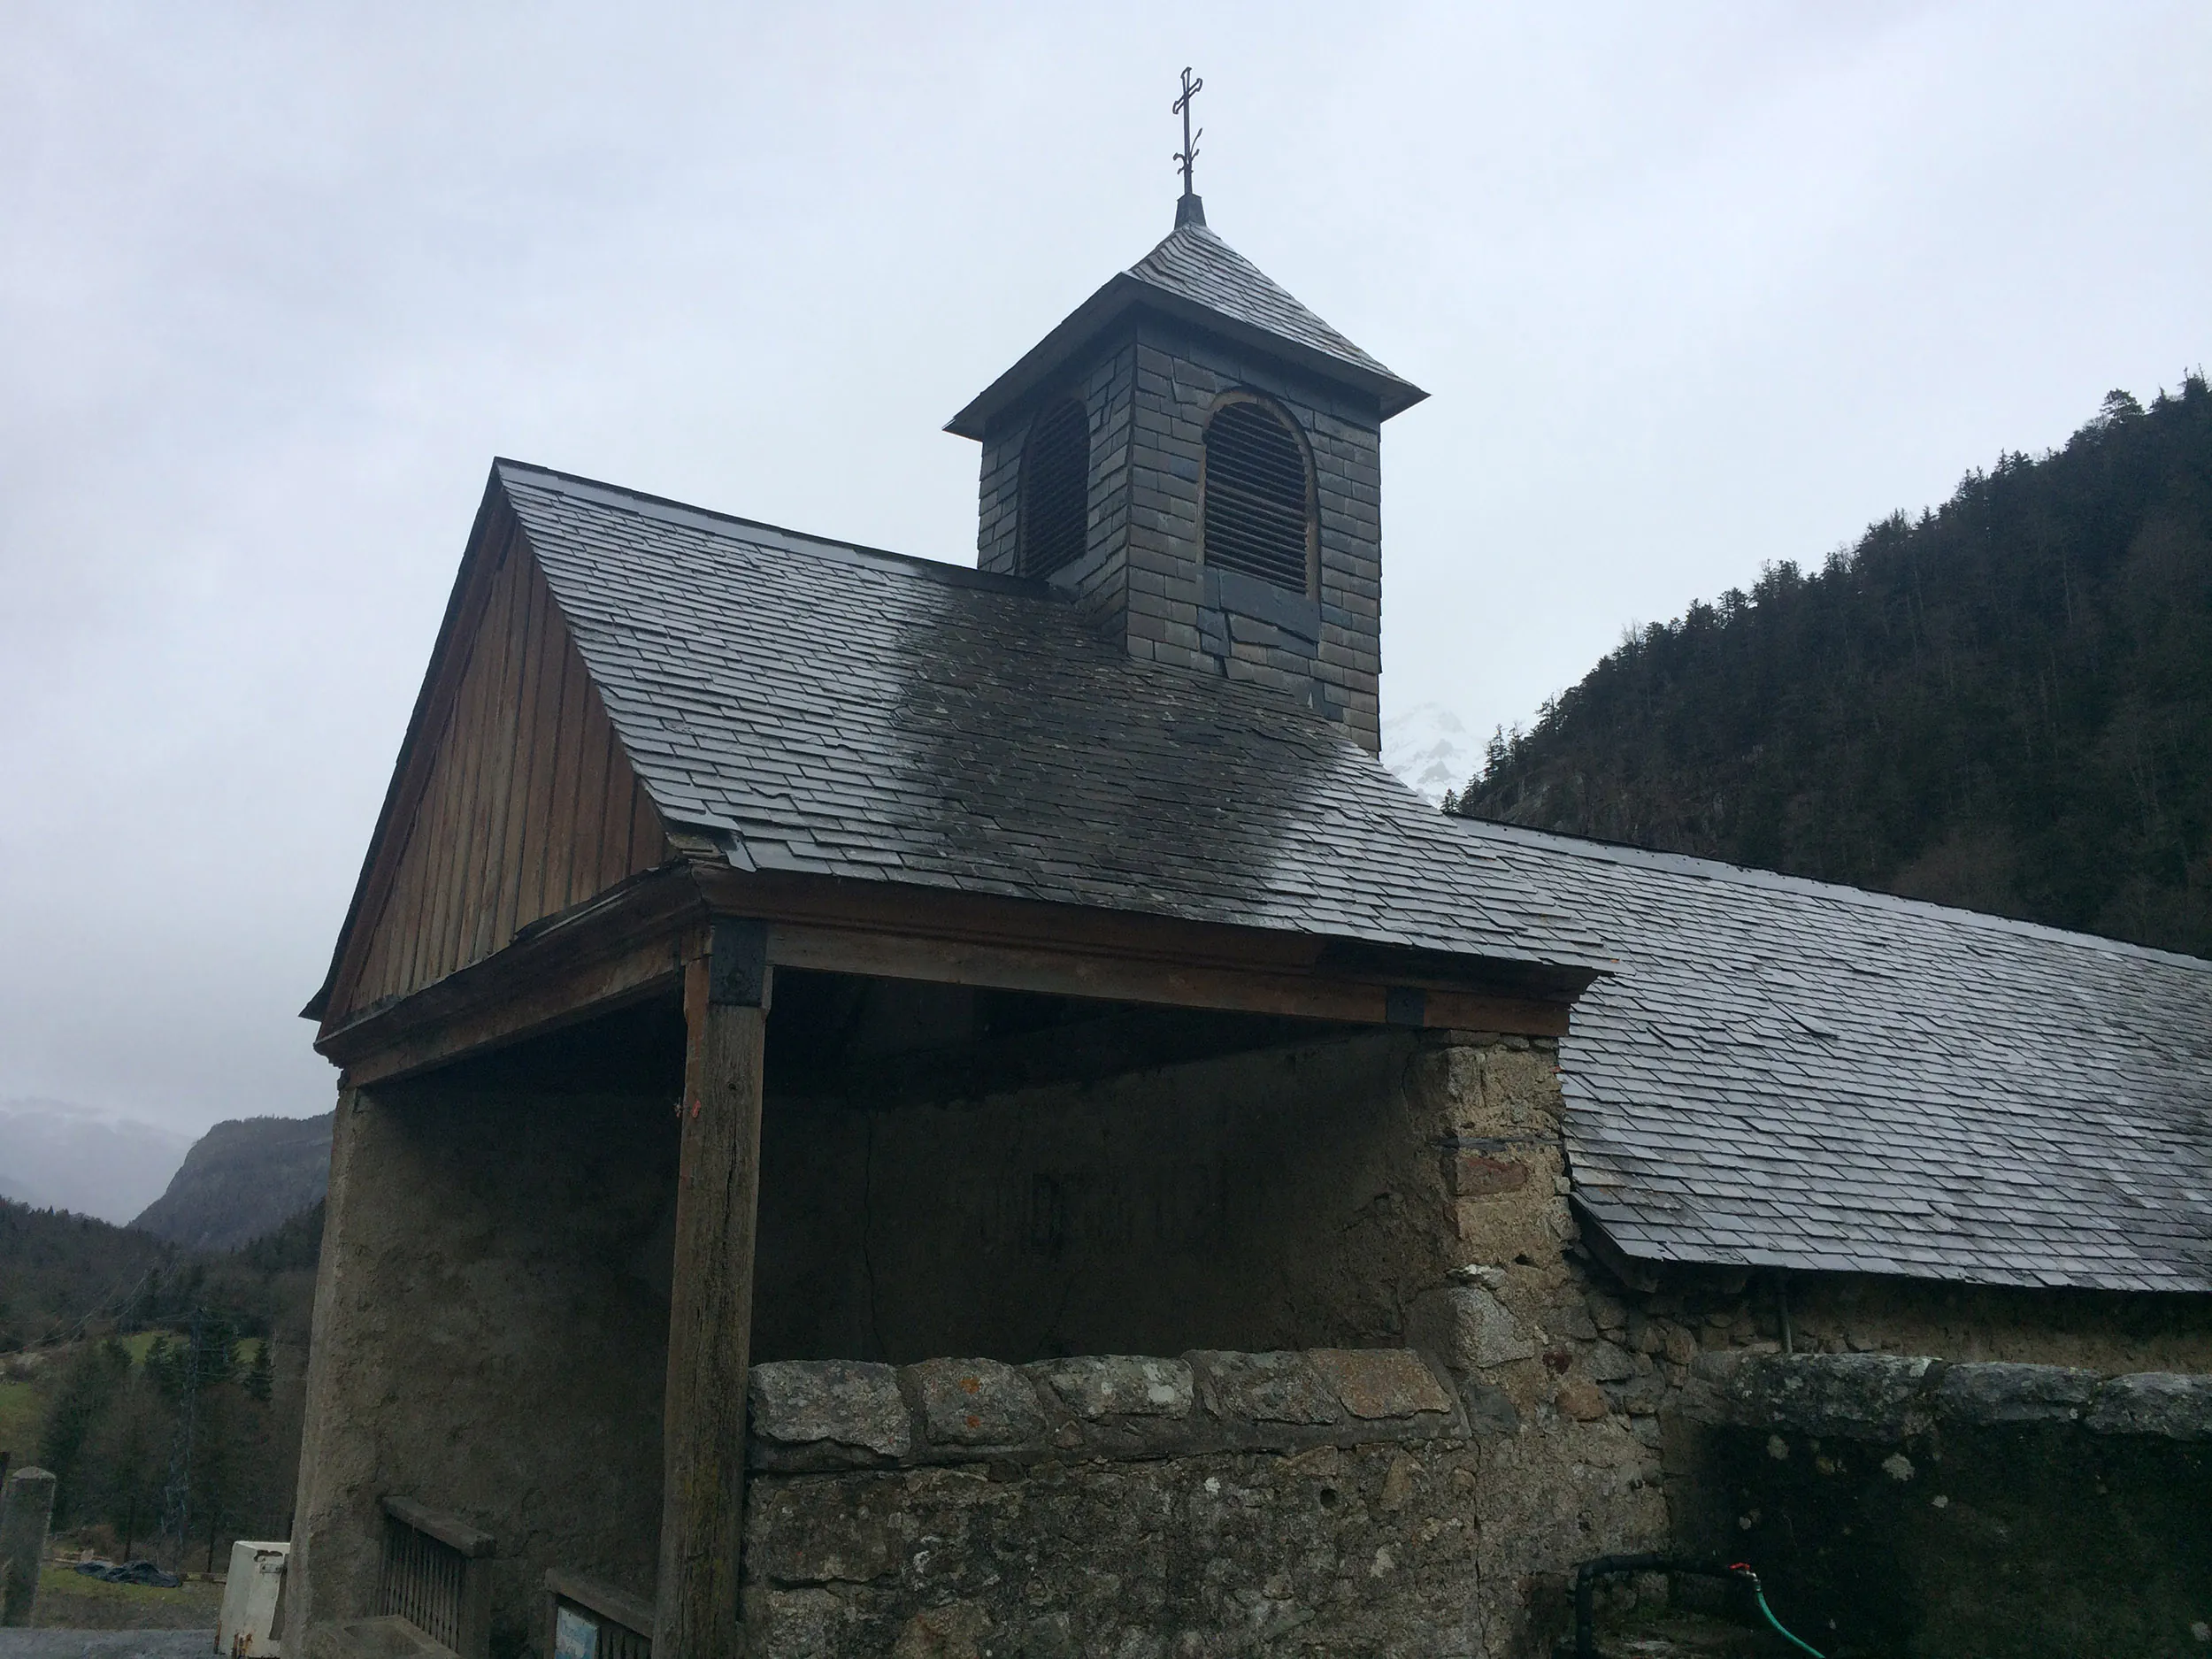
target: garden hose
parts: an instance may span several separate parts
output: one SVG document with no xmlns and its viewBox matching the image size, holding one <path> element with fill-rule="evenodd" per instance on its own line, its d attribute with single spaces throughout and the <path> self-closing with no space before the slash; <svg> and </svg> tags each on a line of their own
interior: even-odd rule
<svg viewBox="0 0 2212 1659">
<path fill-rule="evenodd" d="M 1746 1563 L 1731 1563 L 1730 1570 L 1747 1581 L 1757 1607 L 1773 1630 L 1797 1648 L 1816 1659 L 1824 1659 L 1820 1653 L 1781 1624 L 1766 1601 L 1757 1573 Z"/>
<path fill-rule="evenodd" d="M 1622 1574 L 1655 1571 L 1740 1581 L 1747 1585 L 1757 1608 L 1773 1631 L 1812 1659 L 1823 1659 L 1822 1654 L 1783 1626 L 1766 1602 L 1757 1573 L 1745 1562 L 1723 1565 L 1658 1554 L 1605 1555 L 1579 1564 L 1575 1575 L 1575 1631 L 1571 1650 L 1577 1659 L 1598 1659 L 1594 1631 L 1594 1590 L 1599 1578 Z"/>
</svg>

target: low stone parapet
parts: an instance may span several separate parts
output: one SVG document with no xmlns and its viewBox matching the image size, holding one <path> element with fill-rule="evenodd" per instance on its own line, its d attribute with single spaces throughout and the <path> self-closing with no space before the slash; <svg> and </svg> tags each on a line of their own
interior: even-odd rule
<svg viewBox="0 0 2212 1659">
<path fill-rule="evenodd" d="M 789 1659 L 1085 1654 L 1371 1653 L 1432 1659 L 1538 1650 L 1564 1626 L 1564 1571 L 1578 1559 L 1662 1543 L 1665 1519 L 1655 1461 L 1616 1425 L 1549 1412 L 1509 1433 L 1467 1416 L 1467 1380 L 1412 1349 L 1321 1349 L 1261 1353 L 1190 1352 L 1178 1357 L 1089 1356 L 1021 1364 L 947 1358 L 900 1367 L 840 1362 L 772 1363 L 754 1368 L 744 1570 L 748 1650 Z"/>
<path fill-rule="evenodd" d="M 2084 1368 L 1862 1354 L 1701 1356 L 1667 1430 L 1668 1498 L 1678 1545 L 1694 1553 L 1753 1561 L 1793 1630 L 1829 1632 L 1825 1651 L 2062 1655 L 2202 1652 L 2204 1609 L 2212 1605 L 2212 1532 L 2204 1525 L 2206 1491 L 2212 1490 L 2212 1376 L 2164 1372 L 2106 1376 Z"/>
<path fill-rule="evenodd" d="M 1265 1353 L 1194 1351 L 1178 1357 L 1082 1356 L 1014 1366 L 986 1359 L 935 1358 L 903 1367 L 847 1361 L 788 1361 L 758 1364 L 750 1372 L 751 1466 L 764 1472 L 795 1473 L 954 1464 L 1178 1456 L 1233 1451 L 1283 1452 L 1466 1435 L 1468 1424 L 1456 1392 L 1410 1349 L 1323 1349 Z"/>
<path fill-rule="evenodd" d="M 2033 1423 L 2076 1424 L 2094 1434 L 2158 1436 L 2178 1440 L 2212 1440 L 2212 1375 L 2139 1373 L 2110 1377 L 2076 1368 L 2009 1363 L 1960 1363 L 1878 1354 L 1781 1356 L 1721 1353 L 1701 1356 L 1682 1404 L 1686 1414 L 1700 1420 L 1743 1427 L 1768 1427 L 1865 1440 L 1903 1440 L 1947 1426 L 1972 1427 Z"/>
</svg>

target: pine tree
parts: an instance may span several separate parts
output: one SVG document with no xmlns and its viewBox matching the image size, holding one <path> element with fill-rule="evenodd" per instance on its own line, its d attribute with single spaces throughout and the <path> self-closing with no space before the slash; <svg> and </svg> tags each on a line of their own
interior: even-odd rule
<svg viewBox="0 0 2212 1659">
<path fill-rule="evenodd" d="M 261 1405 L 267 1406 L 272 1397 L 273 1384 L 273 1373 L 270 1339 L 265 1337 L 258 1340 L 252 1360 L 245 1376 L 243 1386 L 248 1395 Z"/>
</svg>

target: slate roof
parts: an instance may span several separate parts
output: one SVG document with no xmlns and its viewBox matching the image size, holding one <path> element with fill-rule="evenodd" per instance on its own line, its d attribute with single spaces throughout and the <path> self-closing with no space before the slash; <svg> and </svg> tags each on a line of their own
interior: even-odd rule
<svg viewBox="0 0 2212 1659">
<path fill-rule="evenodd" d="M 1627 1256 L 1647 1260 L 1840 1270 L 1998 1284 L 2212 1291 L 2212 963 L 2021 923 L 1724 864 L 1480 824 L 1469 844 L 1494 857 L 1509 844 L 1541 861 L 1543 884 L 1608 938 L 1620 967 L 1578 1001 L 1562 1054 L 1571 1171 L 1578 1201 Z"/>
<path fill-rule="evenodd" d="M 1323 320 L 1202 222 L 1181 225 L 1127 272 L 1129 276 L 1164 292 L 1181 296 L 1225 318 L 1233 318 L 1373 374 L 1388 376 L 1393 373 Z"/>
<path fill-rule="evenodd" d="M 1046 584 L 847 547 L 505 462 L 496 467 L 640 778 L 668 819 L 718 832 L 733 864 L 1084 904 L 1571 970 L 1574 985 L 1605 964 L 1596 937 L 1526 879 L 1518 861 L 1468 855 L 1448 824 L 1331 723 L 1266 690 L 1138 661 L 1080 623 L 1071 603 Z"/>
<path fill-rule="evenodd" d="M 1107 282 L 949 422 L 946 430 L 980 439 L 994 418 L 1045 382 L 1126 313 L 1140 307 L 1171 315 L 1251 345 L 1373 397 L 1386 419 L 1428 396 L 1345 337 L 1283 288 L 1199 219 L 1181 225 L 1132 267 Z"/>
<path fill-rule="evenodd" d="M 2212 1290 L 2212 964 L 1859 891 L 1440 815 L 1325 721 L 1261 690 L 1138 661 L 1089 632 L 1045 585 L 845 546 L 504 462 L 495 476 L 520 518 L 639 776 L 669 818 L 714 830 L 733 864 L 1041 899 L 1611 972 L 1583 995 L 1562 1050 L 1571 1172 L 1585 1210 L 1628 1256 L 1650 1260 L 1849 1270 L 1986 1283 Z"/>
</svg>

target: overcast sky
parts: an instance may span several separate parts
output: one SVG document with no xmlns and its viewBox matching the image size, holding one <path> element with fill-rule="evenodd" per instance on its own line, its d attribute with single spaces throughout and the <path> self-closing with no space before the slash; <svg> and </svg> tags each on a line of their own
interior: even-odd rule
<svg viewBox="0 0 2212 1659">
<path fill-rule="evenodd" d="M 763 519 L 952 560 L 972 560 L 976 450 L 941 424 L 1079 301 L 1171 227 L 1175 73 L 1188 61 L 1205 77 L 1199 181 L 1212 227 L 1339 328 L 1434 396 L 1386 429 L 1385 711 L 1437 700 L 1484 732 L 1578 678 L 1631 622 L 1669 617 L 1786 557 L 1814 561 L 1887 511 L 1940 501 L 1967 467 L 2061 442 L 2116 385 L 2146 396 L 2212 355 L 2212 8 L 2205 5 L 1025 6 L 939 10 L 810 7 L 0 4 L 0 1096 L 47 1095 L 196 1130 L 221 1117 L 325 1110 L 334 1081 L 299 1019 L 340 923 L 491 457 L 503 453 Z"/>
</svg>

